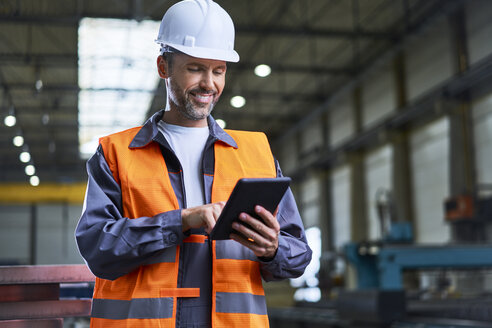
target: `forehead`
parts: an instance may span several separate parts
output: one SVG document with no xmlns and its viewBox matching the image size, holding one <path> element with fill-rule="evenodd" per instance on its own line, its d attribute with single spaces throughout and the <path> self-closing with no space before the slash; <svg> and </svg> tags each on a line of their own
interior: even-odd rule
<svg viewBox="0 0 492 328">
<path fill-rule="evenodd" d="M 208 67 L 225 67 L 227 62 L 220 60 L 206 59 L 202 58 L 192 57 L 188 55 L 181 53 L 177 53 L 179 54 L 175 54 L 174 60 L 177 65 L 198 65 Z"/>
</svg>

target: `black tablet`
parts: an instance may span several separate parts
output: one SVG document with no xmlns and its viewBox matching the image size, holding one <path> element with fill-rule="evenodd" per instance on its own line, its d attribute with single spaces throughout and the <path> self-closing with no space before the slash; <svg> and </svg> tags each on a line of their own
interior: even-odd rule
<svg viewBox="0 0 492 328">
<path fill-rule="evenodd" d="M 291 179 L 287 177 L 281 178 L 248 178 L 240 179 L 236 184 L 223 210 L 210 234 L 210 239 L 221 240 L 230 239 L 230 234 L 235 231 L 231 226 L 234 221 L 238 221 L 239 214 L 243 212 L 260 219 L 255 213 L 254 208 L 258 204 L 272 213 L 275 211 L 282 198 L 289 186 Z"/>
</svg>

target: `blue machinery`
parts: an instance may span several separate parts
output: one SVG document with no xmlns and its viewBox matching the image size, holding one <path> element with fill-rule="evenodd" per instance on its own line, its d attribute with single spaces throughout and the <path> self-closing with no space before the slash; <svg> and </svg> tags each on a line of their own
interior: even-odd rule
<svg viewBox="0 0 492 328">
<path fill-rule="evenodd" d="M 449 268 L 458 269 L 481 268 L 492 268 L 492 245 L 454 245 L 432 246 L 404 245 L 360 244 L 351 243 L 346 246 L 345 251 L 347 258 L 356 269 L 357 273 L 358 289 L 373 288 L 378 288 L 384 290 L 388 290 L 403 289 L 402 278 L 403 271 L 409 269 L 418 269 Z"/>
<path fill-rule="evenodd" d="M 418 294 L 405 291 L 403 283 L 403 273 L 407 270 L 455 270 L 492 268 L 492 244 L 485 244 L 485 225 L 490 224 L 492 216 L 492 198 L 480 199 L 472 195 L 463 195 L 447 199 L 445 205 L 445 219 L 453 225 L 453 240 L 461 242 L 454 244 L 430 245 L 414 245 L 410 222 L 393 222 L 391 193 L 383 190 L 377 196 L 378 212 L 380 216 L 382 240 L 347 244 L 344 249 L 345 258 L 353 265 L 357 274 L 357 290 L 339 290 L 335 300 L 328 299 L 315 305 L 299 305 L 295 308 L 281 309 L 269 309 L 273 328 L 295 327 L 292 323 L 299 322 L 299 327 L 305 327 L 307 323 L 312 328 L 324 327 L 337 328 L 469 328 L 492 328 L 492 294 L 481 293 L 474 298 L 421 298 Z M 482 242 L 481 244 L 467 243 L 467 241 Z"/>
<path fill-rule="evenodd" d="M 385 238 L 385 242 L 350 243 L 345 248 L 346 259 L 356 268 L 358 289 L 339 293 L 337 299 L 328 304 L 309 305 L 305 308 L 269 309 L 273 328 L 296 327 L 365 328 L 369 327 L 400 328 L 479 328 L 492 327 L 492 297 L 473 299 L 449 299 L 423 300 L 407 298 L 403 284 L 403 274 L 404 270 L 453 269 L 475 269 L 492 268 L 492 245 L 477 244 L 461 245 L 456 244 L 436 245 L 392 244 Z M 404 240 L 401 235 L 394 240 Z M 297 320 L 300 325 L 294 325 Z"/>
</svg>

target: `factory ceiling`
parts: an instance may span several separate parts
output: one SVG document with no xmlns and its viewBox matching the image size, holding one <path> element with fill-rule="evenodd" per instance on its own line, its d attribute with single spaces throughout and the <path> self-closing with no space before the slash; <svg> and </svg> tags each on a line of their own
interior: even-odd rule
<svg viewBox="0 0 492 328">
<path fill-rule="evenodd" d="M 353 87 L 371 67 L 400 49 L 399 45 L 410 36 L 417 33 L 456 1 L 444 0 L 277 0 L 273 1 L 253 0 L 244 1 L 216 0 L 229 12 L 236 25 L 236 40 L 235 47 L 241 58 L 240 62 L 228 65 L 226 88 L 219 103 L 214 110 L 213 117 L 225 120 L 228 128 L 265 131 L 273 142 L 293 131 L 311 115 L 315 115 L 340 93 Z M 0 182 L 28 182 L 24 165 L 33 163 L 41 182 L 69 182 L 86 180 L 85 160 L 79 156 L 79 94 L 84 91 L 79 82 L 78 28 L 83 17 L 160 21 L 162 14 L 176 1 L 156 0 L 1 0 L 0 8 Z M 165 90 L 161 80 L 153 93 L 146 117 L 165 106 Z M 254 69 L 260 64 L 270 65 L 271 74 L 266 77 L 255 76 Z M 247 101 L 242 108 L 231 107 L 230 99 L 237 94 Z M 24 164 L 19 161 L 19 154 L 27 149 L 32 157 Z M 24 137 L 24 145 L 18 146 L 13 145 L 13 138 L 18 135 Z M 16 116 L 15 125 L 3 121 L 10 113 Z M 133 90 L 117 90 L 122 93 Z M 113 123 L 101 121 L 101 125 Z"/>
</svg>

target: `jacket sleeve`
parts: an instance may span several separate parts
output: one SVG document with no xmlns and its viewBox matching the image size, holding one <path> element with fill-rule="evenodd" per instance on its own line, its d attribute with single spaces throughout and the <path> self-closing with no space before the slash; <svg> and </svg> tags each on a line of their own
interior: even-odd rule
<svg viewBox="0 0 492 328">
<path fill-rule="evenodd" d="M 115 180 L 105 158 L 100 145 L 98 150 L 87 163 L 88 182 L 82 214 L 75 232 L 76 241 L 80 252 L 93 274 L 100 278 L 113 280 L 130 272 L 142 265 L 150 262 L 166 248 L 180 244 L 184 237 L 181 220 L 181 210 L 177 210 L 161 213 L 153 217 L 143 217 L 131 219 L 122 216 L 122 200 L 120 187 Z"/>
<path fill-rule="evenodd" d="M 301 218 L 291 189 L 289 188 L 280 202 L 278 209 L 277 218 L 280 225 L 279 245 L 275 257 L 269 261 L 260 261 L 262 277 L 266 281 L 271 281 L 298 277 L 302 275 L 305 269 L 311 260 L 312 252 L 307 242 Z M 276 160 L 277 176 L 279 177 L 283 176 Z"/>
</svg>

